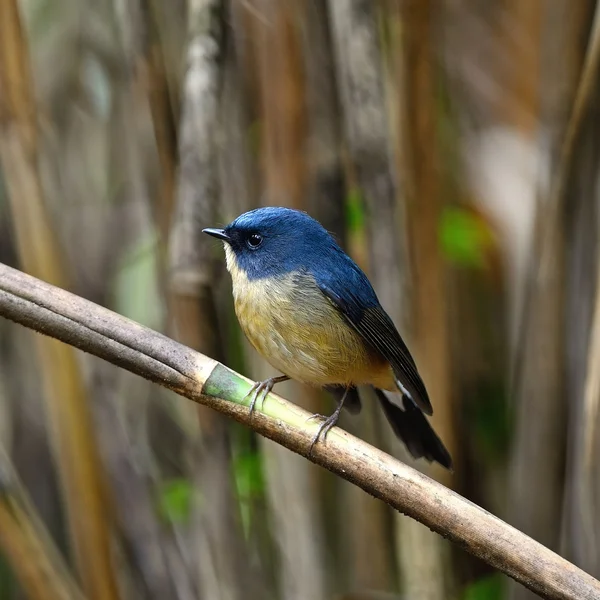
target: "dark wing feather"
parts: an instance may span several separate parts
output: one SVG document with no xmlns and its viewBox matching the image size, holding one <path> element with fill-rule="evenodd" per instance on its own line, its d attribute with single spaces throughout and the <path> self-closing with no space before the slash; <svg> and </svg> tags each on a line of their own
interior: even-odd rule
<svg viewBox="0 0 600 600">
<path fill-rule="evenodd" d="M 361 336 L 390 363 L 401 391 L 405 392 L 426 414 L 431 415 L 433 411 L 427 392 L 411 355 L 391 319 L 380 305 L 372 288 L 366 277 L 349 258 L 348 261 L 355 267 L 350 277 L 334 279 L 330 277 L 316 278 L 317 284 L 326 297 L 332 302 Z"/>
</svg>

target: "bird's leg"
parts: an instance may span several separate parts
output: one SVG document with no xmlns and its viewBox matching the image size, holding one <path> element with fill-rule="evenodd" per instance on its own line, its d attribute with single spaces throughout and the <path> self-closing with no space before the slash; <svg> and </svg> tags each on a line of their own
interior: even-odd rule
<svg viewBox="0 0 600 600">
<path fill-rule="evenodd" d="M 310 457 L 315 445 L 322 436 L 323 441 L 324 441 L 330 429 L 335 426 L 338 420 L 345 401 L 351 386 L 348 386 L 345 391 L 335 410 L 332 415 L 325 419 L 325 420 L 321 425 L 311 443 L 308 455 Z M 315 414 L 308 419 L 317 418 L 324 418 L 323 415 Z"/>
<path fill-rule="evenodd" d="M 244 399 L 252 395 L 252 400 L 250 406 L 250 415 L 252 415 L 259 397 L 262 395 L 261 402 L 264 402 L 265 398 L 272 390 L 275 384 L 286 381 L 290 379 L 288 376 L 284 375 L 283 376 L 273 377 L 266 380 L 255 383 L 246 395 Z"/>
</svg>

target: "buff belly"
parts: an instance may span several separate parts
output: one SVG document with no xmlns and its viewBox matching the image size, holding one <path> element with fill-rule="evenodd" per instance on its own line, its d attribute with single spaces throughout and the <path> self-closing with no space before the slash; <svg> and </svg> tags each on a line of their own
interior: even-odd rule
<svg viewBox="0 0 600 600">
<path fill-rule="evenodd" d="M 383 389 L 396 390 L 392 371 L 387 361 L 364 344 L 363 340 L 349 325 L 340 313 L 321 292 L 309 275 L 291 274 L 275 279 L 250 281 L 242 274 L 232 274 L 235 308 L 240 325 L 252 345 L 276 369 L 298 381 L 318 386 L 336 384 L 349 385 L 372 384 Z"/>
</svg>

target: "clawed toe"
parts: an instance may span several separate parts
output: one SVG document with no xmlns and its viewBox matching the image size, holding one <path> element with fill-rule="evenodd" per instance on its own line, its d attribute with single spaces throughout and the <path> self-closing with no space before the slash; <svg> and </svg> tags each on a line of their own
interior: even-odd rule
<svg viewBox="0 0 600 600">
<path fill-rule="evenodd" d="M 328 418 L 324 415 L 318 413 L 314 413 L 316 414 L 313 414 L 306 419 L 305 422 L 308 422 L 314 419 L 326 419 Z"/>
<path fill-rule="evenodd" d="M 325 419 L 319 428 L 311 443 L 308 454 L 309 459 L 311 456 L 315 445 L 321 438 L 324 442 L 328 433 L 337 423 L 347 395 L 350 387 L 348 387 L 342 397 L 336 409 L 332 415 L 326 418 L 322 415 L 318 414 L 313 415 L 306 420 L 308 421 L 314 418 L 321 418 Z"/>
<path fill-rule="evenodd" d="M 289 380 L 289 376 L 283 375 L 278 377 L 274 377 L 266 380 L 255 383 L 243 399 L 253 396 L 252 397 L 249 410 L 251 416 L 253 412 L 260 397 L 261 403 L 263 403 L 267 396 L 272 390 L 275 384 Z"/>
<path fill-rule="evenodd" d="M 249 409 L 251 415 L 254 411 L 260 396 L 261 400 L 261 404 L 272 389 L 274 384 L 269 380 L 265 381 L 255 383 L 246 395 L 245 398 L 252 396 L 252 398 Z"/>
<path fill-rule="evenodd" d="M 321 438 L 324 442 L 328 433 L 336 424 L 338 420 L 339 413 L 335 413 L 327 418 L 319 414 L 314 414 L 306 420 L 308 421 L 314 418 L 324 418 L 325 420 L 320 426 L 318 430 L 311 443 L 308 454 L 309 458 L 312 455 L 313 449 L 316 444 Z"/>
</svg>

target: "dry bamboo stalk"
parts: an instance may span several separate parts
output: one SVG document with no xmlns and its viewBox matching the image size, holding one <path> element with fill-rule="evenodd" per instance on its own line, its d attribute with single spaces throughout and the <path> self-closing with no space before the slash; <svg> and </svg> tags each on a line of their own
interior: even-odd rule
<svg viewBox="0 0 600 600">
<path fill-rule="evenodd" d="M 4 451 L 0 448 L 0 548 L 3 554 L 27 596 L 33 600 L 84 600 L 84 596 L 68 569 L 63 557 L 48 533 L 35 510 Z"/>
<path fill-rule="evenodd" d="M 247 395 L 252 383 L 228 368 L 162 335 L 82 298 L 4 265 L 0 265 L 0 315 L 100 357 L 252 427 L 256 431 L 297 453 L 306 456 L 319 423 L 308 419 L 310 413 L 271 393 L 257 412 L 249 416 Z M 419 472 L 338 428 L 333 428 L 325 443 L 316 444 L 311 460 L 353 483 L 398 510 L 420 522 L 521 583 L 542 597 L 551 600 L 591 600 L 600 598 L 600 582 L 540 544 L 476 505 Z"/>
<path fill-rule="evenodd" d="M 113 600 L 118 598 L 117 584 L 111 560 L 110 530 L 103 476 L 86 399 L 86 391 L 75 353 L 70 349 L 49 339 L 38 339 L 39 364 L 31 368 L 41 370 L 46 385 L 49 419 L 54 432 L 54 440 L 68 514 L 70 533 L 85 593 L 95 600 Z M 43 199 L 43 191 L 38 169 L 38 149 L 37 118 L 27 43 L 16 0 L 0 2 L 0 164 L 3 170 L 11 208 L 12 220 L 21 264 L 31 273 L 64 286 L 66 280 L 58 246 Z"/>
</svg>

